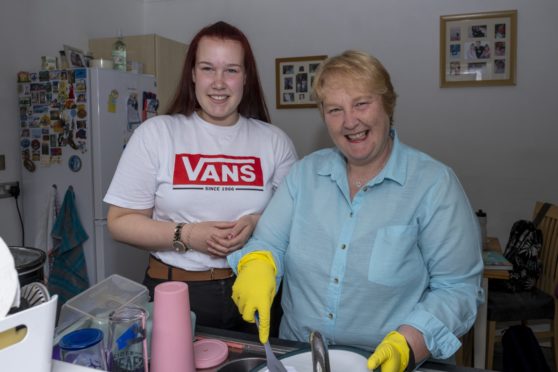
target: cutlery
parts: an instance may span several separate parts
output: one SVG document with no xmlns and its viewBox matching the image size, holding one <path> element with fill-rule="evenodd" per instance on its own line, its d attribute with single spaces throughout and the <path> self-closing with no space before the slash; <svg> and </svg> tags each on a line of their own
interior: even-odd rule
<svg viewBox="0 0 558 372">
<path fill-rule="evenodd" d="M 264 344 L 265 353 L 266 355 L 267 367 L 270 372 L 287 372 L 287 369 L 283 365 L 276 357 L 272 350 L 269 340 Z M 255 317 L 256 324 L 259 330 L 259 317 L 256 312 Z"/>
</svg>

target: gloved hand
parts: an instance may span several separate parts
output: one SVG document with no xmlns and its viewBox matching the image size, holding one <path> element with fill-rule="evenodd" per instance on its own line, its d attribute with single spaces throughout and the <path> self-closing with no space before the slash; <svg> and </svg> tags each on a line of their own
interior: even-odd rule
<svg viewBox="0 0 558 372">
<path fill-rule="evenodd" d="M 232 297 L 234 302 L 237 306 L 244 320 L 248 322 L 254 323 L 255 319 L 254 315 L 257 310 L 259 317 L 259 339 L 262 344 L 268 341 L 270 328 L 270 310 L 276 290 L 276 274 L 277 270 L 271 253 L 267 251 L 255 251 L 244 256 L 240 261 L 238 265 L 238 274 L 232 288 Z"/>
<path fill-rule="evenodd" d="M 400 333 L 396 331 L 392 331 L 385 337 L 375 350 L 368 360 L 367 367 L 372 370 L 381 366 L 381 372 L 403 372 L 408 367 L 410 356 L 410 348 L 404 336 Z"/>
</svg>

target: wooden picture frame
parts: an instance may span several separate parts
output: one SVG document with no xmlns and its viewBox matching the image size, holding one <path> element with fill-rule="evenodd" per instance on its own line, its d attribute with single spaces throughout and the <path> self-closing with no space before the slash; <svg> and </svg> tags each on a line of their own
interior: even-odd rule
<svg viewBox="0 0 558 372">
<path fill-rule="evenodd" d="M 440 84 L 441 88 L 450 87 L 516 85 L 516 51 L 517 29 L 517 10 L 508 10 L 478 13 L 440 16 Z"/>
<path fill-rule="evenodd" d="M 64 45 L 64 49 L 65 55 L 67 62 L 69 68 L 83 68 L 87 66 L 83 51 L 77 48 L 66 45 Z"/>
<path fill-rule="evenodd" d="M 276 76 L 276 109 L 299 108 L 311 108 L 316 107 L 316 103 L 311 99 L 311 88 L 315 72 L 322 61 L 326 59 L 327 55 L 319 55 L 315 56 L 282 58 L 277 58 L 275 62 Z"/>
</svg>

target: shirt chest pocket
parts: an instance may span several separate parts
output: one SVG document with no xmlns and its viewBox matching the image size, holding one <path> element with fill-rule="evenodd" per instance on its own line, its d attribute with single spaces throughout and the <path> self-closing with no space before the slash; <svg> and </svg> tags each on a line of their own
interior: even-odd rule
<svg viewBox="0 0 558 372">
<path fill-rule="evenodd" d="M 368 271 L 368 280 L 382 285 L 393 287 L 405 284 L 420 276 L 424 269 L 424 263 L 418 247 L 418 225 L 399 225 L 397 226 L 389 226 L 378 230 L 376 237 L 373 243 L 372 252 L 370 259 Z"/>
</svg>

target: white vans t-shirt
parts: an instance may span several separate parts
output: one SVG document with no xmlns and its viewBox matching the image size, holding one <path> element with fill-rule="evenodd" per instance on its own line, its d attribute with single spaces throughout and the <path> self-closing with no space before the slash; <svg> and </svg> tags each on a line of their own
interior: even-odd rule
<svg viewBox="0 0 558 372">
<path fill-rule="evenodd" d="M 104 201 L 123 208 L 138 209 L 153 209 L 154 220 L 194 223 L 204 221 L 233 221 L 247 214 L 262 212 L 276 188 L 297 158 L 293 143 L 284 132 L 273 125 L 252 119 L 241 117 L 235 125 L 224 127 L 205 122 L 196 113 L 189 117 L 179 115 L 154 117 L 146 121 L 135 130 L 123 153 Z M 228 267 L 226 259 L 212 257 L 201 252 L 191 251 L 184 254 L 171 251 L 153 253 L 160 259 L 168 264 L 188 270 L 206 270 L 210 268 Z"/>
</svg>

